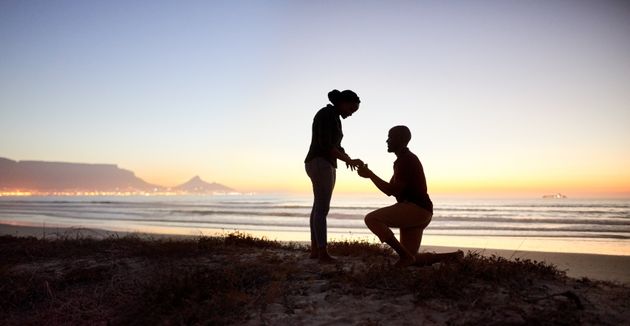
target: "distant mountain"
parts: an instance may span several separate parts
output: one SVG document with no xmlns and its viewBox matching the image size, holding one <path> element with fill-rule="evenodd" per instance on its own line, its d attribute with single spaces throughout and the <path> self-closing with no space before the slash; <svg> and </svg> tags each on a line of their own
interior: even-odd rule
<svg viewBox="0 0 630 326">
<path fill-rule="evenodd" d="M 231 192 L 235 190 L 233 189 L 221 184 L 213 182 L 214 183 L 209 183 L 202 180 L 199 176 L 195 176 L 185 183 L 172 188 L 174 190 L 179 192 L 194 193 L 203 193 L 226 192 Z"/>
<path fill-rule="evenodd" d="M 45 192 L 97 191 L 105 192 L 126 191 L 140 191 L 145 192 L 162 191 L 164 187 L 148 183 L 135 175 L 132 171 L 121 169 L 113 164 L 93 164 L 35 161 L 15 161 L 0 157 L 0 190 L 25 190 Z"/>
<path fill-rule="evenodd" d="M 0 191 L 12 191 L 16 190 L 38 192 L 161 192 L 204 193 L 231 192 L 235 190 L 219 183 L 208 183 L 196 176 L 185 183 L 169 189 L 165 187 L 149 183 L 136 176 L 132 171 L 122 169 L 113 164 L 93 164 L 58 162 L 34 161 L 15 161 L 0 157 Z"/>
</svg>

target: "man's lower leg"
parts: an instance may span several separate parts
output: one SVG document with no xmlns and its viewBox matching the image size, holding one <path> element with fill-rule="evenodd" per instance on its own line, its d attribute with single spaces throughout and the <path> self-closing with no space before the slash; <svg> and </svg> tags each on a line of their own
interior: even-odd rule
<svg viewBox="0 0 630 326">
<path fill-rule="evenodd" d="M 408 266 L 414 263 L 415 257 L 404 248 L 396 238 L 392 235 L 389 239 L 385 241 L 399 256 L 400 258 L 396 265 L 402 267 Z"/>
</svg>

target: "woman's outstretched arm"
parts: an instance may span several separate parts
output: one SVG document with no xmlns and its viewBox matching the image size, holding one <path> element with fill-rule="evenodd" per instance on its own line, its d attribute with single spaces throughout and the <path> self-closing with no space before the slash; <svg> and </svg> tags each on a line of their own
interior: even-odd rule
<svg viewBox="0 0 630 326">
<path fill-rule="evenodd" d="M 352 159 L 348 154 L 336 147 L 333 147 L 331 151 L 332 155 L 336 158 L 346 163 L 347 167 L 348 167 L 352 170 L 353 170 L 363 165 L 363 162 L 359 159 Z"/>
</svg>

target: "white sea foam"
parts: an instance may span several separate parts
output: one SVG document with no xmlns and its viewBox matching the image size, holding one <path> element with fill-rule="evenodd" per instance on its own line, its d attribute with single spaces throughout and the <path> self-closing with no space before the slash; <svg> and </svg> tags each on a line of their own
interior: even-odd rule
<svg viewBox="0 0 630 326">
<path fill-rule="evenodd" d="M 16 224 L 96 227 L 140 231 L 170 230 L 174 228 L 189 229 L 213 229 L 275 232 L 291 232 L 295 234 L 308 234 L 312 198 L 279 195 L 229 196 L 100 197 L 0 197 L 0 222 Z M 483 200 L 434 198 L 435 212 L 431 223 L 425 231 L 425 236 L 437 235 L 456 236 L 563 238 L 617 241 L 623 245 L 630 244 L 630 200 L 588 200 L 560 199 L 556 200 L 534 199 L 487 199 Z M 384 197 L 341 196 L 334 198 L 328 219 L 329 234 L 370 235 L 363 223 L 363 217 L 370 211 L 393 203 L 392 199 Z M 308 236 L 298 236 L 303 239 Z"/>
</svg>

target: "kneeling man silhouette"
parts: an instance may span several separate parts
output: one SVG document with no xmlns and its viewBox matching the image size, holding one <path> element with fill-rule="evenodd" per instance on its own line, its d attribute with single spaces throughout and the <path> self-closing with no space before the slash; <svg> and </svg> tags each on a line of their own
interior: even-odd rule
<svg viewBox="0 0 630 326">
<path fill-rule="evenodd" d="M 387 150 L 394 153 L 398 157 L 394 163 L 394 173 L 390 182 L 386 182 L 369 169 L 367 164 L 360 166 L 357 171 L 360 176 L 371 180 L 378 189 L 389 196 L 393 196 L 398 200 L 396 204 L 376 210 L 367 214 L 364 220 L 367 226 L 381 241 L 391 246 L 400 257 L 395 266 L 402 267 L 413 265 L 428 265 L 442 260 L 463 257 L 463 251 L 441 254 L 418 253 L 424 230 L 431 221 L 433 214 L 433 204 L 428 194 L 426 180 L 422 165 L 417 156 L 408 149 L 408 144 L 411 139 L 411 132 L 407 126 L 396 126 L 390 129 L 387 140 Z M 400 228 L 400 241 L 397 240 L 390 227 Z"/>
</svg>

